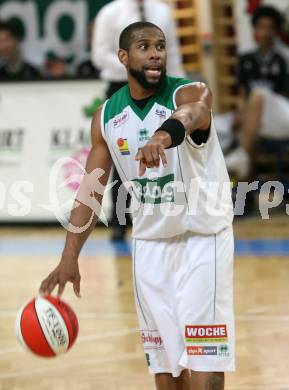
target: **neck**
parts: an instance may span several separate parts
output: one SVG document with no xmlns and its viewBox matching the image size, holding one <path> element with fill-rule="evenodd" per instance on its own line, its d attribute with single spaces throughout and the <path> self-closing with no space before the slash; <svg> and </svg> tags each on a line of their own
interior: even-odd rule
<svg viewBox="0 0 289 390">
<path fill-rule="evenodd" d="M 155 89 L 146 89 L 141 86 L 138 82 L 129 75 L 128 78 L 128 83 L 131 96 L 133 99 L 140 100 L 147 98 L 155 94 L 158 91 Z"/>
</svg>

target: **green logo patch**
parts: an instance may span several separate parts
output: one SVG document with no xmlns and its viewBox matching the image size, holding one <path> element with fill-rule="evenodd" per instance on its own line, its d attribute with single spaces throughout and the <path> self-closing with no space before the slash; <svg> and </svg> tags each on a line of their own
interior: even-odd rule
<svg viewBox="0 0 289 390">
<path fill-rule="evenodd" d="M 136 179 L 132 180 L 138 196 L 138 201 L 142 203 L 158 204 L 163 203 L 170 203 L 174 202 L 174 174 L 170 174 L 163 177 L 159 177 L 154 179 L 142 178 L 144 179 Z"/>
<path fill-rule="evenodd" d="M 143 128 L 144 129 L 140 129 L 138 134 L 139 138 L 139 142 L 148 141 L 150 137 L 149 136 L 149 131 L 147 129 Z"/>
<path fill-rule="evenodd" d="M 229 346 L 226 344 L 222 344 L 224 345 L 219 346 L 219 356 L 227 356 L 225 357 L 229 356 Z"/>
</svg>

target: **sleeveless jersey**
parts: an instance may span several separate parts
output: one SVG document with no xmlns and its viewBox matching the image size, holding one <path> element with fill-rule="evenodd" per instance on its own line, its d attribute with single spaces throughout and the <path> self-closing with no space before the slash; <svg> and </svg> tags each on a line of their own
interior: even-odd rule
<svg viewBox="0 0 289 390">
<path fill-rule="evenodd" d="M 161 89 L 147 101 L 146 106 L 141 110 L 131 98 L 128 85 L 122 88 L 106 101 L 102 109 L 101 125 L 102 135 L 107 144 L 116 168 L 126 187 L 131 187 L 132 201 L 133 230 L 132 235 L 136 239 L 154 240 L 172 237 L 187 232 L 207 235 L 217 233 L 231 224 L 233 218 L 230 182 L 212 118 L 209 136 L 206 143 L 199 145 L 195 144 L 190 136 L 186 137 L 182 144 L 177 147 L 164 150 L 169 164 L 164 166 L 160 162 L 160 167 L 147 169 L 144 176 L 138 177 L 139 163 L 134 160 L 139 148 L 145 145 L 149 139 L 165 120 L 169 118 L 176 108 L 175 96 L 178 89 L 192 82 L 188 80 L 177 78 L 167 77 Z"/>
</svg>

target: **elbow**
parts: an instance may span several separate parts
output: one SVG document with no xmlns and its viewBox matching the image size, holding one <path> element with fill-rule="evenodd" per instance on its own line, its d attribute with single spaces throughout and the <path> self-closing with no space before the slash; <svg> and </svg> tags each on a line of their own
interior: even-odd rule
<svg viewBox="0 0 289 390">
<path fill-rule="evenodd" d="M 198 99 L 200 104 L 202 101 L 207 107 L 208 108 L 211 110 L 212 107 L 213 97 L 212 93 L 209 87 L 203 82 L 199 82 L 195 84 L 196 91 L 197 89 L 198 91 L 199 99 Z"/>
</svg>

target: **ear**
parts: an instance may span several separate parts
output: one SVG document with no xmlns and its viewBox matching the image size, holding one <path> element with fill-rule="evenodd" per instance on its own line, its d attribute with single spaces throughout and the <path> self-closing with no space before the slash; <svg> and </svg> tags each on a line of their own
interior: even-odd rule
<svg viewBox="0 0 289 390">
<path fill-rule="evenodd" d="M 128 64 L 128 55 L 127 51 L 123 49 L 119 49 L 118 54 L 118 55 L 119 60 L 126 68 Z"/>
</svg>

